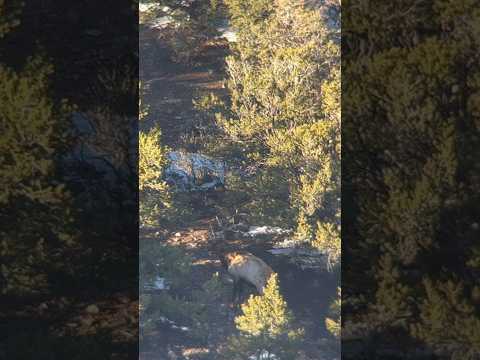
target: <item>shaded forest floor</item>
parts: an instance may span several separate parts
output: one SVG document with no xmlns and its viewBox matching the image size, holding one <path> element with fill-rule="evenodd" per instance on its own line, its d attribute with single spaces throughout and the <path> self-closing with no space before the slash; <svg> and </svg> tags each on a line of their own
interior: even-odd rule
<svg viewBox="0 0 480 360">
<path fill-rule="evenodd" d="M 187 66 L 173 63 L 169 60 L 167 47 L 159 43 L 157 31 L 140 26 L 140 78 L 145 89 L 143 103 L 149 106 L 149 113 L 141 127 L 145 130 L 158 125 L 162 131 L 162 143 L 173 150 L 201 151 L 201 146 L 190 144 L 187 134 L 200 116 L 194 106 L 192 100 L 208 90 L 220 96 L 226 95 L 222 82 L 224 78 L 223 63 L 228 50 L 227 44 L 220 42 L 206 49 L 192 66 Z M 247 250 L 261 257 L 279 273 L 281 290 L 290 308 L 294 313 L 299 325 L 306 329 L 305 350 L 305 359 L 332 359 L 336 351 L 331 349 L 323 323 L 328 307 L 335 295 L 336 280 L 329 274 L 322 274 L 312 271 L 302 271 L 286 262 L 274 257 L 266 251 L 272 247 L 270 242 L 255 243 L 239 239 L 228 244 L 235 248 Z M 141 343 L 141 360 L 184 359 L 213 359 L 214 349 L 223 343 L 227 337 L 235 333 L 233 317 L 240 312 L 238 308 L 229 310 L 228 299 L 214 305 L 220 310 L 209 319 L 214 333 L 210 334 L 207 346 L 196 342 L 178 330 L 165 328 L 146 335 Z M 191 222 L 177 228 L 168 229 L 168 235 L 163 239 L 157 235 L 165 229 L 152 229 L 141 231 L 140 241 L 165 241 L 170 245 L 180 247 L 194 259 L 194 269 L 191 284 L 192 288 L 198 288 L 216 273 L 226 274 L 220 263 L 211 250 L 211 242 L 208 235 L 209 226 L 215 224 L 215 216 L 218 207 L 197 209 Z"/>
<path fill-rule="evenodd" d="M 0 316 L 0 358 L 30 359 L 32 358 L 57 359 L 74 354 L 77 358 L 102 359 L 106 358 L 127 359 L 132 357 L 137 352 L 138 330 L 138 296 L 130 290 L 119 289 L 110 291 L 109 287 L 85 282 L 79 282 L 72 285 L 74 288 L 72 292 L 58 291 L 37 297 L 4 299 Z"/>
</svg>

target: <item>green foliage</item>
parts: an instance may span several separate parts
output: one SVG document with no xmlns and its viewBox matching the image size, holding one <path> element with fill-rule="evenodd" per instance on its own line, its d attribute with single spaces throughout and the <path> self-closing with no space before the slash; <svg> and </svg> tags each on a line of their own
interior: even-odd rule
<svg viewBox="0 0 480 360">
<path fill-rule="evenodd" d="M 185 321 L 193 310 L 194 305 L 181 298 L 177 298 L 168 291 L 164 290 L 159 294 L 152 294 L 142 293 L 145 286 L 151 285 L 159 278 L 165 279 L 167 287 L 172 287 L 172 292 L 177 291 L 187 284 L 191 275 L 191 267 L 192 259 L 188 256 L 180 249 L 144 239 L 140 242 L 139 265 L 140 284 L 141 293 L 139 306 L 140 316 L 140 325 L 146 333 L 155 329 L 162 316 L 166 317 L 173 321 Z"/>
<path fill-rule="evenodd" d="M 340 339 L 341 331 L 341 289 L 339 286 L 337 289 L 337 297 L 331 305 L 330 308 L 330 317 L 326 317 L 325 324 L 327 329 L 336 339 Z"/>
<path fill-rule="evenodd" d="M 88 92 L 83 96 L 86 101 L 89 110 L 102 113 L 113 113 L 121 115 L 127 114 L 132 116 L 126 117 L 127 123 L 119 128 L 126 132 L 132 124 L 132 118 L 135 117 L 134 122 L 136 119 L 138 108 L 132 98 L 138 98 L 140 90 L 138 78 L 138 70 L 136 66 L 130 63 L 126 63 L 116 59 L 113 63 L 108 66 L 104 64 L 98 64 L 98 69 L 95 74 L 96 75 L 90 82 Z M 108 100 L 105 103 L 102 99 Z"/>
<path fill-rule="evenodd" d="M 146 239 L 141 242 L 140 251 L 140 280 L 142 284 L 151 284 L 158 276 L 167 278 L 171 282 L 178 288 L 186 284 L 185 281 L 191 273 L 191 265 L 192 259 L 188 256 L 179 248 L 169 246 Z"/>
<path fill-rule="evenodd" d="M 148 132 L 139 132 L 139 182 L 140 204 L 140 220 L 142 225 L 152 225 L 157 223 L 162 216 L 167 216 L 168 212 L 171 207 L 171 196 L 168 190 L 168 185 L 162 180 L 163 170 L 167 163 L 166 155 L 167 151 L 160 143 L 160 139 L 161 133 L 159 129 L 153 129 Z"/>
<path fill-rule="evenodd" d="M 326 251 L 328 255 L 328 265 L 332 267 L 340 265 L 341 259 L 341 236 L 340 227 L 330 223 L 324 222 L 326 223 L 317 222 L 316 238 L 312 242 L 312 246 L 318 249 Z"/>
<path fill-rule="evenodd" d="M 139 191 L 140 199 L 139 203 L 140 211 L 140 224 L 143 226 L 152 226 L 174 222 L 183 221 L 189 218 L 192 212 L 188 197 L 188 194 L 174 194 L 163 179 L 164 170 L 168 163 L 167 156 L 169 149 L 161 145 L 161 130 L 158 128 L 153 128 L 148 131 L 140 131 L 139 136 L 139 159 L 138 163 L 139 179 Z M 148 113 L 149 104 L 144 104 L 140 96 L 141 111 L 139 120 L 141 121 Z M 139 93 L 143 93 L 141 87 Z"/>
<path fill-rule="evenodd" d="M 317 238 L 313 245 L 329 251 L 335 249 L 334 261 L 338 263 L 339 256 L 340 206 L 340 142 L 340 50 L 334 33 L 326 26 L 319 10 L 308 9 L 293 1 L 283 1 L 271 2 L 257 1 L 247 6 L 245 2 L 227 1 L 231 17 L 240 29 L 233 54 L 227 58 L 227 87 L 231 98 L 226 110 L 217 112 L 217 122 L 234 148 L 241 148 L 244 165 L 254 165 L 261 170 L 244 187 L 250 187 L 251 203 L 264 204 L 264 208 L 255 208 L 256 214 L 268 214 L 271 219 L 280 217 L 284 223 L 291 223 L 292 217 L 297 219 L 297 238 L 311 242 Z"/>
<path fill-rule="evenodd" d="M 264 335 L 268 337 L 275 337 L 286 330 L 286 326 L 291 320 L 288 312 L 286 303 L 280 295 L 277 280 L 277 276 L 275 273 L 267 284 L 264 295 L 262 296 L 251 296 L 246 304 L 242 305 L 243 314 L 235 319 L 236 324 L 238 329 L 243 332 L 253 336 L 257 336 Z"/>
<path fill-rule="evenodd" d="M 139 307 L 140 315 L 140 326 L 145 336 L 156 329 L 167 319 L 174 322 L 180 326 L 186 326 L 190 329 L 189 333 L 192 338 L 205 342 L 215 329 L 212 325 L 212 319 L 219 315 L 218 301 L 224 299 L 227 294 L 226 289 L 220 280 L 218 274 L 214 274 L 211 279 L 202 284 L 198 290 L 184 290 L 191 286 L 192 272 L 192 258 L 184 253 L 183 249 L 144 240 L 140 244 L 140 288 L 151 284 L 160 277 L 165 279 L 168 288 L 158 293 L 148 294 L 141 291 Z"/>
<path fill-rule="evenodd" d="M 192 297 L 194 302 L 200 305 L 200 310 L 194 318 L 194 336 L 206 342 L 217 330 L 216 323 L 216 319 L 220 315 L 224 315 L 224 312 L 218 308 L 218 303 L 224 301 L 228 298 L 229 293 L 228 289 L 222 281 L 221 281 L 218 273 L 214 273 L 210 279 L 203 283 L 200 290 L 193 291 Z"/>
<path fill-rule="evenodd" d="M 2 223 L 10 225 L 0 231 L 1 239 L 0 254 L 2 258 L 1 275 L 4 280 L 3 293 L 17 292 L 21 293 L 44 290 L 48 287 L 47 277 L 48 269 L 65 266 L 64 261 L 65 251 L 75 243 L 71 228 L 72 220 L 69 195 L 56 175 L 56 162 L 67 144 L 66 130 L 69 107 L 64 103 L 55 103 L 49 96 L 49 77 L 52 71 L 50 66 L 38 58 L 29 60 L 23 71 L 16 73 L 0 64 L 0 78 L 2 85 L 0 92 L 0 128 L 3 135 L 0 144 L 1 157 L 0 162 L 0 182 L 2 190 L 0 197 L 0 216 Z"/>
<path fill-rule="evenodd" d="M 463 283 L 458 281 L 449 280 L 445 282 L 437 281 L 433 281 L 427 278 L 422 282 L 427 294 L 420 305 L 422 321 L 418 324 L 412 325 L 412 333 L 420 339 L 430 341 L 434 339 L 442 344 L 441 347 L 452 354 L 452 359 L 474 359 L 478 351 L 478 347 L 480 343 L 480 320 L 474 306 L 465 291 Z M 473 344 L 469 349 L 465 349 L 464 344 Z M 450 326 L 443 326 L 448 323 Z"/>
<path fill-rule="evenodd" d="M 166 153 L 166 149 L 161 146 L 160 141 L 161 132 L 160 129 L 153 129 L 148 132 L 140 132 L 139 137 L 139 191 L 154 190 L 160 191 L 165 190 L 166 186 L 162 179 L 163 169 L 167 162 Z"/>
<path fill-rule="evenodd" d="M 273 274 L 268 282 L 263 296 L 251 296 L 247 302 L 241 306 L 243 314 L 235 318 L 235 322 L 238 330 L 240 330 L 240 335 L 230 338 L 229 348 L 224 355 L 226 359 L 229 355 L 231 359 L 248 359 L 251 355 L 259 356 L 263 353 L 274 354 L 282 359 L 293 359 L 298 352 L 303 334 L 303 329 L 295 329 L 293 326 L 293 317 L 279 291 L 277 275 Z"/>
<path fill-rule="evenodd" d="M 355 217 L 358 244 L 351 249 L 358 265 L 354 271 L 372 275 L 368 286 L 362 283 L 357 290 L 373 303 L 363 315 L 386 329 L 401 328 L 435 349 L 446 351 L 446 357 L 463 352 L 464 358 L 476 358 L 480 352 L 478 337 L 478 320 L 480 314 L 473 298 L 468 295 L 478 281 L 478 232 L 472 203 L 479 200 L 478 164 L 473 158 L 480 144 L 478 123 L 480 64 L 477 58 L 473 59 L 477 51 L 480 13 L 470 0 L 456 2 L 446 1 L 419 3 L 408 1 L 400 2 L 393 7 L 391 3 L 367 2 L 353 18 L 349 13 L 342 21 L 349 31 L 344 40 L 349 51 L 342 59 L 346 70 L 344 116 L 347 120 L 343 128 L 349 139 L 345 146 L 356 155 L 347 160 L 344 167 L 358 197 L 353 199 L 359 210 Z M 462 69 L 467 62 L 468 72 Z"/>
<path fill-rule="evenodd" d="M 273 2 L 266 0 L 255 0 L 247 2 L 242 0 L 224 0 L 228 10 L 230 18 L 234 27 L 240 31 L 243 29 L 250 29 L 255 25 L 263 22 L 273 11 Z"/>
<path fill-rule="evenodd" d="M 218 35 L 216 27 L 223 15 L 223 9 L 220 2 L 216 0 L 197 0 L 187 3 L 183 1 L 173 0 L 162 0 L 156 2 L 160 8 L 169 7 L 165 13 L 162 9 L 159 15 L 165 15 L 170 16 L 173 20 L 162 33 L 162 38 L 169 46 L 173 53 L 173 60 L 179 62 L 188 63 L 192 61 L 194 57 L 200 53 L 204 44 L 209 40 Z"/>
<path fill-rule="evenodd" d="M 144 103 L 143 99 L 145 95 L 145 90 L 142 81 L 139 81 L 139 85 L 138 83 L 139 89 L 139 121 L 145 119 L 149 112 L 149 106 Z"/>
<path fill-rule="evenodd" d="M 8 3 L 4 0 L 0 0 L 0 39 L 1 39 L 12 30 L 20 24 L 19 16 L 23 7 L 23 2 L 19 1 L 9 1 Z"/>
</svg>

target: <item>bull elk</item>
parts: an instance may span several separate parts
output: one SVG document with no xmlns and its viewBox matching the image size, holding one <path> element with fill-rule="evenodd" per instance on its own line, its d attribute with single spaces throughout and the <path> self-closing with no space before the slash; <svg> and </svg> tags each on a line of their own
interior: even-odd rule
<svg viewBox="0 0 480 360">
<path fill-rule="evenodd" d="M 244 281 L 254 286 L 260 295 L 264 295 L 264 290 L 270 277 L 274 272 L 270 266 L 266 264 L 263 260 L 248 252 L 244 251 L 231 251 L 227 250 L 225 244 L 217 237 L 213 231 L 211 231 L 214 243 L 213 246 L 213 252 L 219 257 L 222 264 L 233 279 L 234 283 L 233 294 L 233 301 L 237 300 L 241 293 Z"/>
</svg>

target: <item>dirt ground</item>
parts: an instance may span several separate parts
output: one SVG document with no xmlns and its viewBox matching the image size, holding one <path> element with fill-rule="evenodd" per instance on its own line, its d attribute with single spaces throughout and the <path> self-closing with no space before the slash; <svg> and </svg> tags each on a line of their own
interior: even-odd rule
<svg viewBox="0 0 480 360">
<path fill-rule="evenodd" d="M 198 97 L 200 93 L 208 90 L 221 96 L 225 94 L 225 90 L 222 85 L 223 75 L 221 70 L 223 65 L 223 56 L 227 51 L 227 44 L 221 41 L 214 45 L 206 48 L 201 57 L 195 59 L 196 64 L 190 66 L 174 63 L 169 60 L 168 48 L 160 42 L 158 30 L 147 28 L 141 25 L 140 36 L 140 78 L 146 91 L 143 100 L 149 107 L 149 114 L 141 125 L 144 130 L 156 125 L 160 125 L 162 132 L 162 143 L 174 149 L 178 148 L 178 142 L 199 116 L 194 107 L 192 100 Z"/>
<path fill-rule="evenodd" d="M 206 49 L 203 59 L 198 59 L 196 66 L 186 66 L 172 63 L 169 59 L 167 48 L 159 42 L 157 31 L 140 26 L 140 76 L 146 90 L 143 101 L 150 106 L 148 116 L 142 126 L 145 130 L 159 124 L 162 130 L 162 142 L 173 150 L 177 150 L 185 132 L 199 116 L 193 106 L 192 100 L 200 91 L 211 90 L 221 96 L 226 94 L 222 84 L 223 77 L 222 64 L 226 50 L 225 46 Z M 306 329 L 305 350 L 305 359 L 318 360 L 335 358 L 335 352 L 330 348 L 331 342 L 322 321 L 335 294 L 335 279 L 329 274 L 320 274 L 314 271 L 302 271 L 285 261 L 275 258 L 267 250 L 270 244 L 250 245 L 240 242 L 231 242 L 231 246 L 248 250 L 262 258 L 272 266 L 279 275 L 281 290 L 299 325 Z M 215 324 L 216 334 L 212 334 L 210 348 L 199 346 L 187 338 L 181 331 L 165 328 L 146 337 L 140 345 L 142 360 L 181 359 L 213 359 L 213 349 L 235 331 L 232 312 L 226 318 L 220 310 L 218 316 L 211 319 Z M 215 272 L 225 273 L 219 261 L 212 253 L 208 227 L 216 221 L 211 211 L 207 211 L 205 216 L 183 228 L 173 229 L 166 240 L 155 239 L 155 229 L 141 235 L 141 241 L 166 241 L 173 246 L 180 246 L 193 257 L 195 270 L 192 285 L 201 284 L 210 279 Z M 229 304 L 221 303 L 216 305 L 222 310 Z"/>
</svg>

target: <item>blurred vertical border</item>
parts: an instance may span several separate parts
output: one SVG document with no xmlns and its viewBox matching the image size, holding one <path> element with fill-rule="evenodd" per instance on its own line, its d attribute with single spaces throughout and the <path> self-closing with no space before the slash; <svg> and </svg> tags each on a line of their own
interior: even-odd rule
<svg viewBox="0 0 480 360">
<path fill-rule="evenodd" d="M 69 2 L 53 0 L 31 1 L 0 1 L 0 292 L 2 306 L 0 312 L 0 358 L 5 359 L 129 359 L 138 356 L 138 47 L 138 1 L 94 1 L 84 0 Z"/>
<path fill-rule="evenodd" d="M 342 230 L 342 359 L 478 359 L 480 355 L 480 271 L 479 214 L 480 184 L 478 156 L 480 152 L 479 122 L 480 58 L 478 54 L 480 9 L 478 1 L 424 1 L 410 0 L 391 2 L 365 0 L 355 1 L 345 0 L 342 4 Z"/>
</svg>

